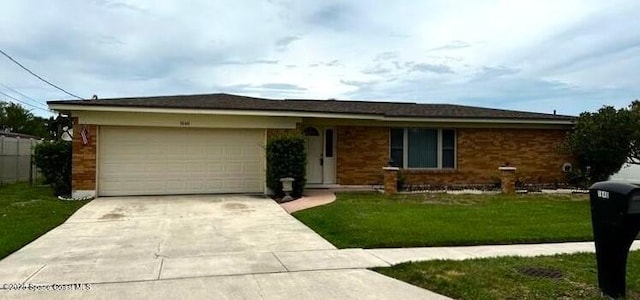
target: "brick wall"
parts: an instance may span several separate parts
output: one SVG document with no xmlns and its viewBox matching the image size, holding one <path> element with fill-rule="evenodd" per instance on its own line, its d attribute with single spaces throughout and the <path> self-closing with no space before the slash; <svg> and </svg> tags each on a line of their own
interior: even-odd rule
<svg viewBox="0 0 640 300">
<path fill-rule="evenodd" d="M 388 164 L 389 154 L 389 128 L 384 127 L 342 126 L 336 127 L 337 137 L 336 154 L 337 180 L 338 184 L 347 185 L 356 185 L 379 184 L 383 184 L 383 173 L 382 168 Z"/>
<path fill-rule="evenodd" d="M 564 163 L 571 160 L 569 156 L 563 154 L 557 149 L 565 136 L 566 130 L 524 129 L 494 129 L 466 128 L 457 130 L 457 171 L 406 171 L 408 184 L 439 183 L 445 184 L 454 183 L 492 183 L 500 180 L 498 168 L 506 163 L 517 168 L 516 177 L 528 183 L 551 183 L 564 181 L 564 174 L 561 169 Z"/>
<path fill-rule="evenodd" d="M 526 129 L 503 129 L 461 128 L 456 130 L 457 136 L 457 170 L 403 170 L 409 184 L 424 184 L 428 183 L 447 184 L 492 183 L 499 180 L 498 168 L 508 162 L 512 166 L 517 167 L 516 177 L 530 183 L 546 183 L 561 182 L 565 179 L 561 168 L 564 162 L 571 161 L 570 157 L 559 152 L 557 148 L 565 136 L 566 130 Z M 337 160 L 337 173 L 338 183 L 346 185 L 361 184 L 379 184 L 383 183 L 382 168 L 387 164 L 389 152 L 389 127 L 354 127 L 338 127 Z"/>
<path fill-rule="evenodd" d="M 97 131 L 97 125 L 79 125 L 77 118 L 73 118 L 73 129 L 74 131 L 72 143 L 72 190 L 96 190 L 96 161 Z M 86 128 L 89 136 L 87 145 L 83 145 L 81 135 L 80 133 L 83 128 Z"/>
</svg>

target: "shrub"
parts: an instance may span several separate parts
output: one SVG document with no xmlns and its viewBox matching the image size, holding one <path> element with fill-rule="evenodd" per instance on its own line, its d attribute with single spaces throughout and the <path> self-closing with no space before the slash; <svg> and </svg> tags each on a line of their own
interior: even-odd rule
<svg viewBox="0 0 640 300">
<path fill-rule="evenodd" d="M 610 106 L 604 106 L 595 113 L 585 112 L 580 114 L 572 131 L 568 133 L 564 143 L 563 148 L 576 159 L 577 165 L 589 168 L 588 178 L 579 173 L 575 176 L 587 178 L 590 183 L 607 180 L 609 176 L 619 171 L 623 164 L 631 159 L 634 133 L 640 125 L 637 116 L 627 109 L 616 109 Z"/>
<path fill-rule="evenodd" d="M 53 142 L 44 142 L 35 146 L 34 153 L 34 161 L 36 165 L 40 170 L 47 183 L 51 184 L 52 187 L 56 196 L 67 196 L 71 194 L 71 169 L 72 147 L 70 142 L 62 141 L 55 141 Z"/>
<path fill-rule="evenodd" d="M 571 171 L 566 173 L 566 182 L 573 187 L 581 188 L 584 189 L 588 189 L 592 180 L 589 175 L 589 168 L 573 168 Z"/>
<path fill-rule="evenodd" d="M 290 196 L 297 198 L 301 196 L 306 182 L 306 155 L 304 138 L 300 135 L 296 134 L 290 134 L 277 137 L 268 141 L 266 150 L 267 154 L 267 187 L 273 191 L 275 196 L 280 198 L 284 196 L 281 183 L 279 178 L 291 177 L 295 179 L 293 183 L 293 190 Z"/>
<path fill-rule="evenodd" d="M 396 187 L 398 191 L 403 191 L 406 189 L 407 177 L 405 173 L 401 170 L 400 169 L 397 173 L 397 187 Z"/>
</svg>

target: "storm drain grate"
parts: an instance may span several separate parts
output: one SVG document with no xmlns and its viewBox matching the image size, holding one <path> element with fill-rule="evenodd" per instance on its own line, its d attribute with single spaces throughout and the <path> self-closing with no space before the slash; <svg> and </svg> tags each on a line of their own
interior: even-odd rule
<svg viewBox="0 0 640 300">
<path fill-rule="evenodd" d="M 519 268 L 517 271 L 522 274 L 529 276 L 543 278 L 556 279 L 560 279 L 564 277 L 564 274 L 560 271 L 552 269 L 545 268 L 531 267 L 526 267 L 522 268 Z"/>
</svg>

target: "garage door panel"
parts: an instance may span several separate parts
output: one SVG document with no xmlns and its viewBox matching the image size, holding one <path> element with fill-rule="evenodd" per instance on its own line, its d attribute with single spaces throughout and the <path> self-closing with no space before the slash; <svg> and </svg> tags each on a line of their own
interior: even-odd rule
<svg viewBox="0 0 640 300">
<path fill-rule="evenodd" d="M 245 168 L 249 169 L 249 170 L 262 168 L 262 164 L 259 162 L 250 162 L 245 164 Z"/>
<path fill-rule="evenodd" d="M 244 184 L 248 186 L 258 186 L 262 184 L 262 181 L 263 180 L 255 178 L 257 179 L 245 179 L 245 180 Z"/>
<path fill-rule="evenodd" d="M 134 180 L 127 182 L 119 181 L 115 182 L 113 181 L 109 181 L 101 182 L 102 186 L 101 188 L 107 191 L 114 190 L 118 190 L 127 191 L 131 195 L 144 195 L 147 190 L 166 190 L 166 182 L 162 181 L 152 181 L 154 180 L 146 180 L 144 185 L 140 185 L 139 183 Z"/>
<path fill-rule="evenodd" d="M 236 174 L 240 173 L 240 174 L 244 171 L 242 162 L 229 162 L 224 164 L 224 172 L 227 174 L 232 174 L 236 173 Z"/>
<path fill-rule="evenodd" d="M 223 147 L 219 146 L 208 146 L 205 154 L 205 158 L 209 160 L 213 159 L 217 159 L 224 154 Z"/>
<path fill-rule="evenodd" d="M 213 190 L 222 190 L 223 186 L 223 180 L 221 179 L 210 179 L 212 180 L 208 180 L 203 183 L 203 187 L 204 189 Z"/>
<path fill-rule="evenodd" d="M 215 174 L 219 174 L 220 172 L 224 167 L 224 163 L 220 162 L 212 162 L 205 165 L 206 170 L 209 175 Z"/>
<path fill-rule="evenodd" d="M 204 160 L 199 160 L 195 162 L 191 161 L 190 161 L 186 164 L 186 168 L 190 171 L 190 174 L 195 174 L 202 175 L 206 174 L 206 161 Z"/>
<path fill-rule="evenodd" d="M 264 139 L 264 130 L 224 129 L 202 129 L 135 127 L 101 127 L 99 142 L 99 195 L 142 195 L 165 194 L 223 193 L 262 192 L 265 172 L 263 143 Z"/>
</svg>

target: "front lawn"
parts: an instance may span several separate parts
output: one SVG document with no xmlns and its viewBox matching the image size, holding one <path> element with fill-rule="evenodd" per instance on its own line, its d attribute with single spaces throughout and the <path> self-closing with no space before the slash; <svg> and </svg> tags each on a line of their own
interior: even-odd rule
<svg viewBox="0 0 640 300">
<path fill-rule="evenodd" d="M 339 248 L 365 248 L 443 246 L 495 244 L 583 241 L 592 240 L 592 234 L 588 196 L 584 195 L 518 195 L 514 196 L 496 195 L 460 195 L 430 194 L 385 196 L 377 193 L 338 193 L 336 201 L 330 204 L 297 212 L 293 215 Z"/>
<path fill-rule="evenodd" d="M 376 268 L 375 271 L 456 299 L 607 299 L 600 296 L 597 281 L 597 269 L 594 253 L 582 253 L 568 255 L 544 256 L 532 258 L 523 258 L 513 257 L 480 259 L 461 261 L 435 261 L 412 263 L 406 263 L 387 268 Z M 627 299 L 640 299 L 640 251 L 630 252 L 627 268 Z M 526 273 L 538 275 L 527 275 Z"/>
<path fill-rule="evenodd" d="M 51 188 L 47 186 L 35 186 L 33 187 L 26 183 L 15 183 L 17 184 L 4 185 L 0 186 L 0 259 L 5 257 L 15 251 L 62 223 L 78 209 L 89 201 L 62 201 L 53 196 Z"/>
</svg>

